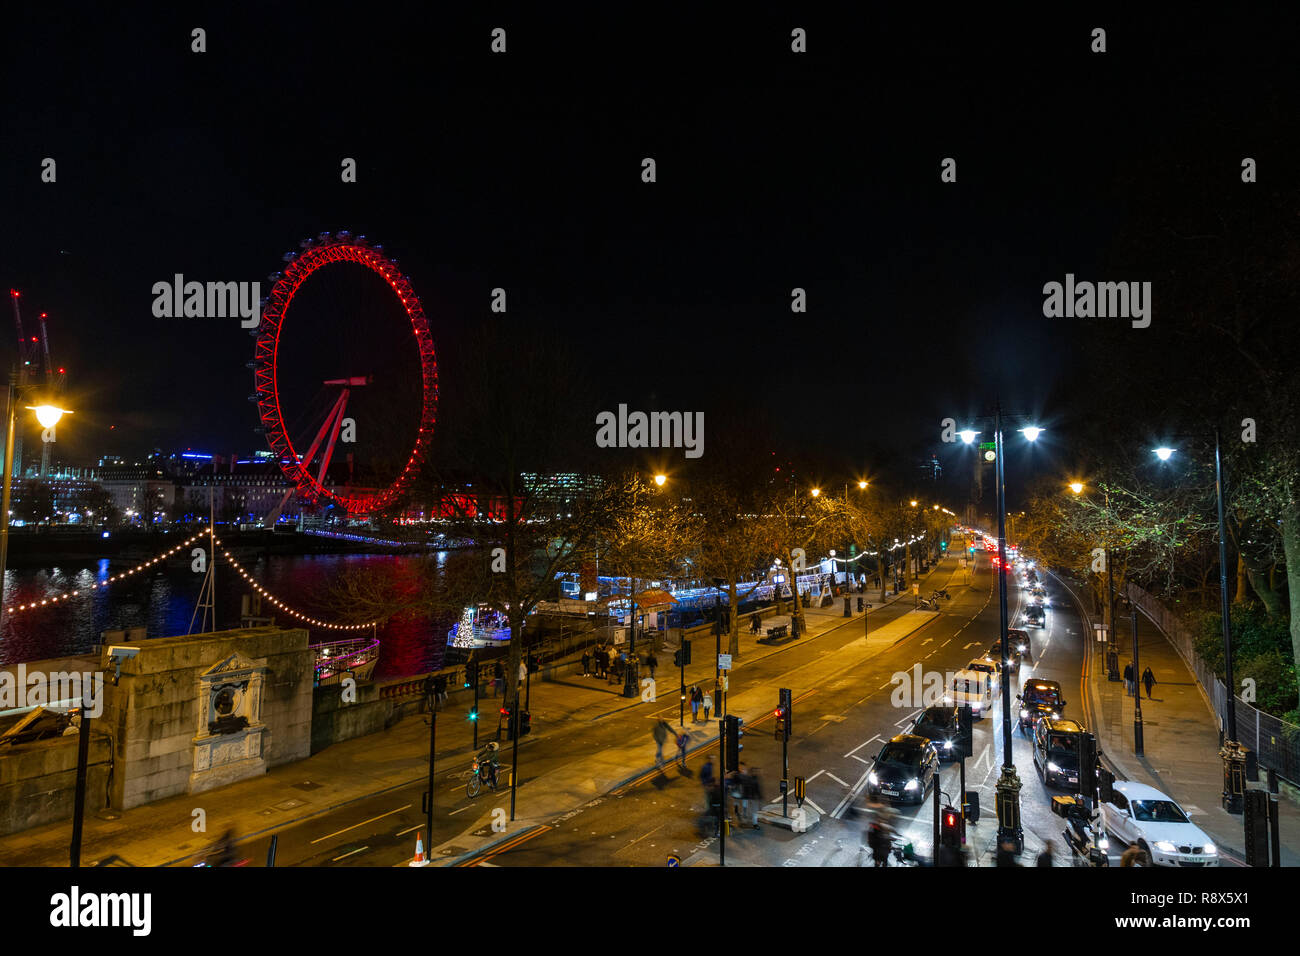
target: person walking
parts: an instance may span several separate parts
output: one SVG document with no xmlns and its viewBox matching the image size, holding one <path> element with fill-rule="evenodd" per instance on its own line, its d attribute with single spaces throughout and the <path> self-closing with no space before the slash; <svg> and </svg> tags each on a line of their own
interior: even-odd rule
<svg viewBox="0 0 1300 956">
<path fill-rule="evenodd" d="M 504 676 L 505 678 L 504 668 L 501 662 L 497 661 L 494 665 L 493 678 L 493 698 L 504 693 Z"/>
<path fill-rule="evenodd" d="M 584 650 L 581 660 L 584 678 L 590 677 L 591 657 L 589 650 Z"/>
<path fill-rule="evenodd" d="M 1142 677 L 1142 682 L 1146 689 L 1148 700 L 1151 699 L 1153 686 L 1157 683 L 1155 676 L 1149 666 L 1144 671 Z"/>
<path fill-rule="evenodd" d="M 704 693 L 701 702 L 701 706 L 703 710 L 705 723 L 709 720 L 710 712 L 713 707 L 713 697 L 708 693 Z"/>
<path fill-rule="evenodd" d="M 995 862 L 995 866 L 1000 867 L 1016 867 L 1020 865 L 1016 859 L 1014 844 L 1008 841 L 1004 841 L 999 846 L 996 855 Z"/>
<path fill-rule="evenodd" d="M 652 736 L 657 746 L 655 759 L 656 767 L 662 769 L 664 762 L 663 748 L 668 738 L 671 728 L 663 719 L 659 719 L 652 730 Z"/>
<path fill-rule="evenodd" d="M 1035 861 L 1037 867 L 1054 867 L 1054 841 L 1049 839 Z"/>
<path fill-rule="evenodd" d="M 679 765 L 684 772 L 687 768 L 686 759 L 689 740 L 689 733 L 684 730 L 677 734 L 676 741 Z"/>
<path fill-rule="evenodd" d="M 521 660 L 519 666 L 517 688 L 518 691 L 524 684 L 527 679 L 528 672 L 527 665 L 524 660 Z"/>
<path fill-rule="evenodd" d="M 867 842 L 872 854 L 873 867 L 887 867 L 890 845 L 890 839 L 884 824 L 878 820 L 873 820 L 870 824 L 868 829 Z"/>
<path fill-rule="evenodd" d="M 1123 673 L 1126 689 L 1126 695 L 1133 696 L 1135 688 L 1135 677 L 1133 664 L 1130 660 L 1126 666 Z"/>
<path fill-rule="evenodd" d="M 596 675 L 599 680 L 605 678 L 608 664 L 608 655 L 603 646 L 598 648 L 595 655 Z"/>
<path fill-rule="evenodd" d="M 655 672 L 658 665 L 658 662 L 657 658 L 652 651 L 646 656 L 646 664 L 651 680 L 655 680 Z"/>
<path fill-rule="evenodd" d="M 689 698 L 690 706 L 692 713 L 692 723 L 698 723 L 700 706 L 702 701 L 702 693 L 697 685 L 692 685 Z"/>
<path fill-rule="evenodd" d="M 445 674 L 438 674 L 434 679 L 434 684 L 435 708 L 446 700 L 448 680 Z"/>
</svg>

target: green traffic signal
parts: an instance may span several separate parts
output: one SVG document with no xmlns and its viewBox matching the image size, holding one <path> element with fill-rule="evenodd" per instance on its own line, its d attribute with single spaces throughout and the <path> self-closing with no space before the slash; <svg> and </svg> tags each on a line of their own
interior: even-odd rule
<svg viewBox="0 0 1300 956">
<path fill-rule="evenodd" d="M 471 721 L 476 721 L 478 718 L 478 714 L 476 710 L 471 710 L 468 714 L 468 719 Z"/>
</svg>

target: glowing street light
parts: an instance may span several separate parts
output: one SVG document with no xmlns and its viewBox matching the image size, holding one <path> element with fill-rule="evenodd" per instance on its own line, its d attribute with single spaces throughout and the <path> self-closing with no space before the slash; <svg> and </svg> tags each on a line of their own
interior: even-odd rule
<svg viewBox="0 0 1300 956">
<path fill-rule="evenodd" d="M 64 414 L 71 414 L 71 412 L 52 405 L 44 404 L 39 406 L 26 406 L 26 408 L 35 412 L 38 421 L 43 428 L 53 428 Z"/>
<path fill-rule="evenodd" d="M 1028 441 L 1033 442 L 1042 434 L 1043 430 L 1042 428 L 1034 426 L 1030 426 L 1020 429 L 1019 429 L 1025 436 Z"/>
<path fill-rule="evenodd" d="M 654 477 L 654 481 L 656 485 L 662 487 L 665 483 L 667 479 L 666 475 L 662 474 L 656 474 Z"/>
<path fill-rule="evenodd" d="M 821 492 L 820 488 L 815 487 L 810 491 L 811 495 L 815 498 L 819 496 Z"/>
<path fill-rule="evenodd" d="M 966 429 L 958 433 L 964 443 L 969 445 L 973 443 L 980 433 L 974 430 Z"/>
<path fill-rule="evenodd" d="M 1153 450 L 1155 454 L 1160 461 L 1168 461 L 1171 457 L 1174 451 L 1172 448 L 1164 447 L 1160 447 Z"/>
<path fill-rule="evenodd" d="M 1069 484 L 1070 489 L 1075 495 L 1081 494 L 1084 489 L 1084 484 L 1076 481 Z"/>
<path fill-rule="evenodd" d="M 864 480 L 860 480 L 858 483 L 859 490 L 865 490 L 868 486 L 868 482 Z"/>
</svg>

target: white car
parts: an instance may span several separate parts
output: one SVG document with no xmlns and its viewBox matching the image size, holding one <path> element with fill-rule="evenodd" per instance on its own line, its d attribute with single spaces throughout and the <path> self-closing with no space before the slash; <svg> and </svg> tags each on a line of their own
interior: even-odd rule
<svg viewBox="0 0 1300 956">
<path fill-rule="evenodd" d="M 993 680 L 988 672 L 977 670 L 964 669 L 954 674 L 951 688 L 945 699 L 958 707 L 968 704 L 972 707 L 972 715 L 974 719 L 981 719 L 993 709 L 994 696 L 992 687 Z"/>
<path fill-rule="evenodd" d="M 1155 865 L 1198 867 L 1220 865 L 1217 850 L 1212 840 L 1198 827 L 1193 824 L 1179 805 L 1165 794 L 1154 788 L 1140 783 L 1115 781 L 1111 801 L 1101 802 L 1103 825 L 1106 832 L 1123 842 L 1145 850 Z"/>
<path fill-rule="evenodd" d="M 984 672 L 988 675 L 992 697 L 996 697 L 999 693 L 1003 667 L 1000 662 L 989 657 L 973 660 L 966 666 L 965 670 Z"/>
</svg>

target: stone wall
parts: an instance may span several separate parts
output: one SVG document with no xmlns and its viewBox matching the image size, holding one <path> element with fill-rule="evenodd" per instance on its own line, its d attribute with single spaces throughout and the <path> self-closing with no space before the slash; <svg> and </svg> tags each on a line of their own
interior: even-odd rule
<svg viewBox="0 0 1300 956">
<path fill-rule="evenodd" d="M 78 744 L 77 733 L 28 743 L 0 747 L 0 835 L 15 833 L 28 828 L 70 819 L 74 811 Z M 110 775 L 112 754 L 109 737 L 97 729 L 96 722 L 92 722 L 85 808 L 86 815 L 95 814 L 107 805 L 107 787 Z"/>
<path fill-rule="evenodd" d="M 232 658 L 264 667 L 259 678 L 257 700 L 246 702 L 258 712 L 257 759 L 246 762 L 238 772 L 211 778 L 222 783 L 308 756 L 311 745 L 312 697 L 315 654 L 307 647 L 308 631 L 267 627 L 149 640 L 123 646 L 139 648 L 136 656 L 122 661 L 119 685 L 107 685 L 103 725 L 112 731 L 116 770 L 111 787 L 112 806 L 125 809 L 179 794 L 208 788 L 190 780 L 195 774 L 195 743 L 207 732 L 207 715 L 200 715 L 200 689 L 204 676 Z M 114 667 L 105 649 L 100 665 L 111 679 Z"/>
<path fill-rule="evenodd" d="M 399 718 L 393 700 L 381 699 L 378 685 L 368 682 L 359 682 L 356 686 L 356 701 L 343 703 L 343 688 L 337 684 L 315 688 L 311 728 L 311 753 L 316 753 L 336 743 L 384 730 Z"/>
</svg>

